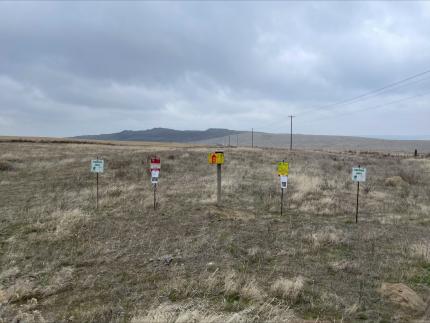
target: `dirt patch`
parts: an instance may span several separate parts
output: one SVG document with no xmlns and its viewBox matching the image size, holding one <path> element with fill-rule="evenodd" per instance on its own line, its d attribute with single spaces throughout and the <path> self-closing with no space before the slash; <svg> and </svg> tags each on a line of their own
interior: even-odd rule
<svg viewBox="0 0 430 323">
<path fill-rule="evenodd" d="M 412 312 L 417 315 L 423 314 L 426 308 L 426 305 L 420 296 L 414 291 L 410 288 L 404 284 L 400 283 L 393 284 L 387 283 L 383 283 L 379 291 L 383 296 L 387 298 L 393 303 L 400 306 L 403 309 Z"/>
<path fill-rule="evenodd" d="M 397 176 L 393 176 L 385 179 L 384 183 L 386 186 L 393 187 L 399 187 L 406 183 L 402 178 L 403 177 Z"/>
</svg>

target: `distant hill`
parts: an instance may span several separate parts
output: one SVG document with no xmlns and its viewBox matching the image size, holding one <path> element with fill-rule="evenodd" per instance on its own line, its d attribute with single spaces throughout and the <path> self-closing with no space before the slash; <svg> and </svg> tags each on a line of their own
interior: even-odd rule
<svg viewBox="0 0 430 323">
<path fill-rule="evenodd" d="M 187 130 L 183 131 L 165 128 L 154 128 L 149 130 L 134 131 L 126 130 L 118 133 L 94 135 L 88 135 L 73 137 L 77 139 L 116 141 L 174 142 L 179 143 L 189 143 L 224 146 L 229 144 L 232 146 L 251 146 L 251 132 L 212 128 L 204 131 Z M 416 149 L 421 153 L 430 153 L 430 140 L 394 140 L 370 138 L 346 136 L 312 135 L 294 134 L 293 146 L 298 149 L 322 150 L 343 151 L 347 150 L 399 152 L 404 152 L 411 153 Z M 259 132 L 254 132 L 254 146 L 261 147 L 289 148 L 290 134 L 278 134 Z"/>
<path fill-rule="evenodd" d="M 80 139 L 98 140 L 121 141 L 143 141 L 166 142 L 180 142 L 178 143 L 190 142 L 206 140 L 214 138 L 224 137 L 241 133 L 240 131 L 224 129 L 211 128 L 204 131 L 187 130 L 183 131 L 165 128 L 154 128 L 152 129 L 135 131 L 127 130 L 117 133 L 94 135 L 84 135 L 75 137 L 73 138 Z"/>
</svg>

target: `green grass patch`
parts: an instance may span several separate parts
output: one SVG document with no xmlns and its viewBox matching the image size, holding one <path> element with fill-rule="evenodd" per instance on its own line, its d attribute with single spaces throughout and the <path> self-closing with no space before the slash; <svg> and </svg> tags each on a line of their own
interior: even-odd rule
<svg viewBox="0 0 430 323">
<path fill-rule="evenodd" d="M 426 286 L 430 286 L 430 263 L 423 263 L 421 266 L 421 272 L 413 277 L 412 276 L 411 282 L 414 284 L 425 284 Z"/>
</svg>

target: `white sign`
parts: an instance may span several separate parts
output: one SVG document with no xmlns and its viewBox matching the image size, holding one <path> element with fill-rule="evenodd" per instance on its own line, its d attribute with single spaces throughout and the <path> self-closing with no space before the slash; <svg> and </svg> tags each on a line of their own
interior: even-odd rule
<svg viewBox="0 0 430 323">
<path fill-rule="evenodd" d="M 158 183 L 159 175 L 160 171 L 158 170 L 152 170 L 151 173 L 151 181 L 153 184 L 157 184 Z"/>
<path fill-rule="evenodd" d="M 91 160 L 91 172 L 98 173 L 103 173 L 104 171 L 104 160 Z"/>
<path fill-rule="evenodd" d="M 287 187 L 288 180 L 288 176 L 280 176 L 280 179 L 281 189 L 286 189 Z"/>
<path fill-rule="evenodd" d="M 352 180 L 356 182 L 365 182 L 366 180 L 366 168 L 353 167 L 352 170 Z"/>
</svg>

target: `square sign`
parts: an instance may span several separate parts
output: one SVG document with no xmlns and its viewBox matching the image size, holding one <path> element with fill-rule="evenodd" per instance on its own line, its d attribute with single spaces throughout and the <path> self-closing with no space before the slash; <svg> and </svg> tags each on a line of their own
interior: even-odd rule
<svg viewBox="0 0 430 323">
<path fill-rule="evenodd" d="M 160 174 L 159 170 L 151 170 L 151 181 L 153 184 L 157 184 L 158 182 L 159 176 L 159 172 Z"/>
<path fill-rule="evenodd" d="M 355 182 L 365 182 L 366 180 L 366 168 L 354 167 L 352 169 L 352 180 Z"/>
<path fill-rule="evenodd" d="M 157 184 L 159 179 L 160 169 L 161 171 L 161 165 L 160 158 L 155 156 L 150 159 L 150 164 L 151 182 L 153 184 Z"/>
<path fill-rule="evenodd" d="M 91 160 L 91 172 L 98 173 L 103 173 L 104 169 L 104 160 Z"/>
<path fill-rule="evenodd" d="M 288 180 L 288 176 L 282 176 L 284 175 L 280 176 L 280 179 L 281 189 L 286 189 L 287 187 Z"/>
<path fill-rule="evenodd" d="M 208 163 L 211 164 L 224 164 L 224 153 L 222 152 L 215 152 L 213 153 L 209 153 L 208 156 Z"/>
<path fill-rule="evenodd" d="M 287 162 L 278 162 L 278 175 L 281 176 L 288 176 L 289 168 L 289 163 Z"/>
<path fill-rule="evenodd" d="M 150 168 L 151 172 L 152 170 L 156 170 L 160 171 L 161 169 L 161 165 L 160 158 L 158 157 L 153 157 L 152 159 L 151 157 L 150 164 Z"/>
</svg>

